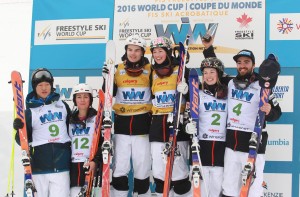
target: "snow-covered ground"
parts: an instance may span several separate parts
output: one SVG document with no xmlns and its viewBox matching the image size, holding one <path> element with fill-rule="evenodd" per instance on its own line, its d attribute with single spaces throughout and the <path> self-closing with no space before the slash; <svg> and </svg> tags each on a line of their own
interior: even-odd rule
<svg viewBox="0 0 300 197">
<path fill-rule="evenodd" d="M 0 196 L 5 196 L 7 192 L 8 180 L 8 175 L 10 163 L 12 140 L 13 103 L 12 98 L 12 90 L 11 85 L 7 83 L 10 79 L 10 74 L 12 70 L 19 70 L 22 74 L 23 78 L 26 82 L 24 85 L 25 90 L 24 94 L 27 94 L 30 53 L 31 22 L 32 10 L 32 0 L 0 0 L 0 77 L 0 132 L 1 130 L 0 139 L 0 151 L 1 149 L 0 158 L 1 163 L 0 174 Z M 20 148 L 16 143 L 15 148 L 15 189 L 16 197 L 23 197 L 23 168 L 20 159 Z"/>
</svg>

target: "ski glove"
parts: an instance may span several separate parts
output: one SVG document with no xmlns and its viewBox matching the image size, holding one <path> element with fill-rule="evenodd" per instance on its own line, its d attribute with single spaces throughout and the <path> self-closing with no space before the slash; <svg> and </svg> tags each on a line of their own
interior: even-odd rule
<svg viewBox="0 0 300 197">
<path fill-rule="evenodd" d="M 18 130 L 24 127 L 24 124 L 20 118 L 15 118 L 13 122 L 13 128 L 16 130 Z"/>
<path fill-rule="evenodd" d="M 180 82 L 177 87 L 177 91 L 180 93 L 185 94 L 183 95 L 187 94 L 188 90 L 188 86 L 186 82 Z"/>
<path fill-rule="evenodd" d="M 197 130 L 196 123 L 195 121 L 190 121 L 192 122 L 187 123 L 185 129 L 186 133 L 193 135 L 193 134 L 197 134 Z"/>
</svg>

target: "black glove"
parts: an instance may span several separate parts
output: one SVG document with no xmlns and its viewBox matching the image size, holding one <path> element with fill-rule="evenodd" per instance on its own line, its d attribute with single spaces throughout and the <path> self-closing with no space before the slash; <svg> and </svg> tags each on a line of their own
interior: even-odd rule
<svg viewBox="0 0 300 197">
<path fill-rule="evenodd" d="M 18 130 L 24 127 L 24 125 L 23 121 L 19 118 L 15 118 L 13 122 L 13 128 L 16 130 Z"/>
</svg>

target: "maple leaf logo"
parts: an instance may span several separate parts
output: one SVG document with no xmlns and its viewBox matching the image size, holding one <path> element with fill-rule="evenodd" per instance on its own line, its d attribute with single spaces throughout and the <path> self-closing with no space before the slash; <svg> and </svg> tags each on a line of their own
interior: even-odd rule
<svg viewBox="0 0 300 197">
<path fill-rule="evenodd" d="M 244 13 L 241 17 L 237 18 L 237 22 L 241 23 L 240 24 L 240 27 L 243 28 L 244 27 L 248 28 L 249 25 L 248 25 L 252 20 L 253 19 Z"/>
</svg>

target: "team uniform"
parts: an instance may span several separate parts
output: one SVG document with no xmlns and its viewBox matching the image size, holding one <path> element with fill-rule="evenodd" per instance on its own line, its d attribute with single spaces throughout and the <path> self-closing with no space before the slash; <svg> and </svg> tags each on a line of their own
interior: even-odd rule
<svg viewBox="0 0 300 197">
<path fill-rule="evenodd" d="M 169 112 L 173 112 L 174 101 L 170 97 L 175 94 L 177 79 L 178 67 L 177 65 L 174 69 L 173 73 L 170 77 L 162 78 L 157 77 L 154 70 L 153 73 L 153 79 L 152 92 L 154 97 L 152 110 L 153 116 L 150 129 L 151 154 L 152 156 L 152 171 L 153 175 L 156 185 L 156 190 L 158 193 L 162 193 L 164 176 L 165 176 L 165 162 L 162 157 L 161 153 L 166 144 L 169 140 L 169 127 L 167 121 Z M 188 192 L 190 188 L 189 176 L 189 172 L 187 163 L 188 155 L 189 136 L 182 132 L 182 127 L 180 124 L 181 131 L 178 132 L 177 138 L 177 142 L 181 156 L 179 158 L 175 158 L 175 160 L 173 168 L 172 181 L 171 185 L 173 185 L 175 193 L 184 193 Z M 180 190 L 181 185 L 185 187 L 182 192 Z M 182 185 L 181 181 L 182 183 L 187 185 Z"/>
<path fill-rule="evenodd" d="M 242 183 L 241 173 L 247 161 L 249 152 L 249 140 L 254 129 L 260 98 L 260 92 L 261 88 L 258 81 L 259 77 L 257 73 L 253 72 L 248 78 L 247 83 L 243 82 L 243 88 L 240 87 L 237 77 L 229 81 L 228 88 L 228 111 L 227 126 L 226 145 L 224 167 L 224 178 L 222 186 L 223 188 L 223 195 L 228 196 L 239 196 Z M 263 180 L 263 173 L 265 161 L 265 152 L 268 135 L 265 128 L 265 123 L 263 126 L 261 141 L 259 147 L 255 165 L 256 177 L 250 188 L 249 197 L 263 196 L 263 190 L 262 186 Z M 271 106 L 271 110 L 269 114 L 265 116 L 265 121 L 276 121 L 281 115 L 281 109 L 272 93 L 269 99 L 269 103 Z M 254 63 L 254 56 L 247 51 L 247 54 L 251 54 L 252 56 L 249 55 Z"/>
<path fill-rule="evenodd" d="M 150 75 L 151 71 L 149 63 L 146 65 L 142 74 L 138 77 L 132 77 L 126 74 L 123 64 L 119 64 L 115 76 L 115 82 L 118 88 L 116 92 L 115 101 L 113 108 L 115 110 L 114 131 L 114 138 L 113 136 L 115 153 L 114 157 L 113 180 L 113 185 L 115 189 L 128 192 L 128 178 L 127 176 L 131 168 L 130 157 L 132 160 L 134 175 L 135 191 L 141 190 L 140 192 L 146 193 L 149 188 L 149 179 L 151 167 L 150 157 L 149 132 L 149 127 L 151 119 L 150 111 L 151 107 L 150 96 L 151 96 L 150 89 Z"/>
<path fill-rule="evenodd" d="M 174 101 L 174 97 L 177 85 L 178 65 L 173 66 L 167 76 L 160 76 L 157 69 L 159 69 L 160 65 L 151 65 L 155 68 L 152 74 L 152 92 L 153 96 L 152 103 L 153 104 L 152 111 L 152 115 L 153 115 L 150 128 L 149 136 L 151 144 L 152 168 L 152 172 L 156 186 L 155 188 L 157 196 L 162 196 L 165 176 L 166 164 L 161 154 L 166 144 L 169 140 L 169 127 L 167 121 L 169 112 L 173 112 Z M 187 163 L 188 156 L 189 135 L 183 132 L 181 123 L 180 126 L 180 130 L 177 136 L 177 141 L 178 149 L 181 155 L 175 159 L 173 167 L 172 179 L 171 186 L 177 196 L 187 196 L 191 195 L 190 193 L 191 184 L 189 180 L 189 171 Z M 186 99 L 183 98 L 183 103 L 181 109 L 182 112 L 184 109 Z M 185 77 L 186 79 L 188 75 L 188 71 L 186 68 Z M 175 58 L 171 61 L 175 63 Z"/>
<path fill-rule="evenodd" d="M 227 99 L 218 99 L 211 95 L 207 94 L 202 91 L 199 91 L 200 100 L 199 109 L 199 131 L 198 136 L 200 147 L 200 156 L 203 168 L 203 174 L 207 188 L 210 197 L 217 197 L 221 195 L 222 189 L 221 185 L 222 185 L 223 176 L 224 158 L 225 149 L 226 131 L 227 105 Z M 203 196 L 207 196 L 206 193 L 205 185 L 202 180 L 201 187 L 201 192 Z"/>
<path fill-rule="evenodd" d="M 78 119 L 78 111 L 76 111 L 72 114 L 69 127 L 69 134 L 71 138 L 72 142 L 71 169 L 70 168 L 71 184 L 71 197 L 76 197 L 79 193 L 81 188 L 84 184 L 85 178 L 85 174 L 86 168 L 85 170 L 83 166 L 84 164 L 90 156 L 90 150 L 94 132 L 95 130 L 95 121 L 97 113 L 96 109 L 90 108 L 86 118 L 84 119 Z M 96 163 L 96 166 L 99 167 L 101 160 L 102 162 L 101 149 L 101 144 L 99 144 L 97 153 L 93 159 Z M 103 140 L 100 139 L 100 142 L 103 142 Z"/>
<path fill-rule="evenodd" d="M 114 146 L 114 158 L 112 181 L 114 196 L 125 196 L 127 197 L 129 188 L 128 183 L 128 175 L 131 168 L 131 160 L 134 173 L 134 192 L 139 194 L 137 196 L 152 196 L 149 188 L 150 184 L 151 161 L 149 137 L 149 129 L 151 118 L 151 94 L 150 85 L 151 67 L 147 58 L 142 57 L 138 63 L 131 63 L 127 57 L 125 62 L 117 65 L 114 77 L 114 90 L 115 102 L 112 109 L 115 111 L 114 122 L 114 134 L 113 138 Z M 127 54 L 127 45 L 133 45 L 140 46 L 144 51 L 145 41 L 136 35 L 127 38 L 126 53 L 125 58 Z"/>
<path fill-rule="evenodd" d="M 32 99 L 27 100 L 27 104 L 26 117 L 28 137 L 32 134 L 32 146 L 31 153 L 32 162 L 33 180 L 37 190 L 37 196 L 69 196 L 69 188 L 70 146 L 70 140 L 67 129 L 66 123 L 69 109 L 65 102 L 58 100 L 59 95 L 55 93 L 49 96 L 54 96 L 49 100 L 44 103 L 46 104 L 39 103 L 37 107 L 33 105 L 38 104 Z"/>
<path fill-rule="evenodd" d="M 200 155 L 203 172 L 203 180 L 201 180 L 201 196 L 218 197 L 221 195 L 222 191 L 223 170 L 224 164 L 224 158 L 226 135 L 227 105 L 227 86 L 221 84 L 220 80 L 224 73 L 224 66 L 221 60 L 215 57 L 212 46 L 207 49 L 212 49 L 211 57 L 208 57 L 203 60 L 200 68 L 202 72 L 203 80 L 202 88 L 199 92 L 199 128 L 197 129 L 195 122 L 191 122 L 186 125 L 186 132 L 190 134 L 196 135 L 199 141 L 200 149 Z"/>
<path fill-rule="evenodd" d="M 37 190 L 36 196 L 41 197 L 69 196 L 70 192 L 70 176 L 69 176 L 71 152 L 71 148 L 70 138 L 68 134 L 68 116 L 70 112 L 69 106 L 65 102 L 60 100 L 60 94 L 54 93 L 53 84 L 53 78 L 50 72 L 46 69 L 38 69 L 33 73 L 32 84 L 34 90 L 27 95 L 26 100 L 26 109 L 25 113 L 26 119 L 28 138 L 30 145 L 30 151 L 33 177 L 33 181 Z M 35 90 L 36 86 L 40 83 L 45 81 L 51 83 L 51 92 L 45 99 L 37 98 Z M 17 134 L 16 139 L 19 143 L 19 134 Z M 37 79 L 33 78 L 39 75 L 42 76 Z"/>
</svg>

